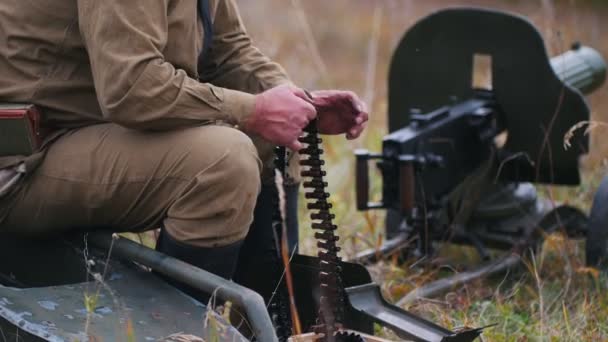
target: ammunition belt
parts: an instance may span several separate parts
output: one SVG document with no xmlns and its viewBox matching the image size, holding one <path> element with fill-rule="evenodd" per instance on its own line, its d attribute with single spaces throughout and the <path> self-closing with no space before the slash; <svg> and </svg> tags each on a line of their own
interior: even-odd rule
<svg viewBox="0 0 608 342">
<path fill-rule="evenodd" d="M 322 139 L 318 137 L 317 120 L 313 120 L 305 130 L 305 135 L 298 140 L 307 146 L 299 152 L 302 157 L 300 163 L 303 167 L 301 172 L 307 205 L 312 223 L 312 229 L 316 230 L 315 237 L 317 241 L 319 264 L 320 299 L 318 304 L 319 310 L 318 324 L 315 328 L 315 332 L 325 334 L 325 341 L 334 341 L 334 334 L 341 328 L 344 316 L 344 309 L 343 288 L 339 263 L 342 259 L 337 255 L 340 249 L 336 244 L 339 238 L 335 233 L 337 227 L 333 222 L 334 216 L 331 212 L 332 205 L 329 201 L 330 194 L 326 191 L 327 183 L 323 180 L 326 173 L 323 169 L 324 162 L 322 158 L 323 152 L 321 147 Z"/>
</svg>

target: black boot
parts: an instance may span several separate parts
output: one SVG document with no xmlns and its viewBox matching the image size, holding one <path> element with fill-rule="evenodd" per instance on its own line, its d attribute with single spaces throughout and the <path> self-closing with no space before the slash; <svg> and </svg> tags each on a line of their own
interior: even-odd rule
<svg viewBox="0 0 608 342">
<path fill-rule="evenodd" d="M 191 246 L 178 241 L 162 230 L 155 247 L 158 251 L 181 260 L 192 265 L 230 280 L 233 276 L 236 268 L 239 252 L 243 242 L 241 241 L 222 247 L 208 248 Z M 186 285 L 161 275 L 168 283 L 201 302 L 206 303 L 210 297 L 210 294 L 205 294 Z"/>
<path fill-rule="evenodd" d="M 263 185 L 257 201 L 254 213 L 254 219 L 240 254 L 234 281 L 259 293 L 268 302 L 276 288 L 283 271 L 283 264 L 277 253 L 277 247 L 273 230 L 273 214 L 276 209 L 276 185 Z M 287 225 L 290 253 L 297 249 L 298 233 L 297 208 L 298 184 L 285 187 L 287 206 Z"/>
</svg>

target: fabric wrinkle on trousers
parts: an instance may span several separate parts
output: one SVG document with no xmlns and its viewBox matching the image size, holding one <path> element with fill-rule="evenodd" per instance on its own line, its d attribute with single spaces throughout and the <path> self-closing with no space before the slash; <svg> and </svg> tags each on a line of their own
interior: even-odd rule
<svg viewBox="0 0 608 342">
<path fill-rule="evenodd" d="M 7 217 L 0 225 L 0 231 L 11 231 L 28 235 L 48 235 L 70 230 L 82 230 L 107 229 L 118 232 L 139 232 L 163 226 L 173 238 L 190 245 L 204 247 L 225 246 L 244 239 L 253 219 L 253 212 L 260 185 L 261 162 L 250 138 L 239 130 L 224 126 L 208 125 L 172 131 L 152 132 L 130 130 L 114 124 L 100 124 L 73 130 L 51 145 L 42 165 L 26 179 L 11 201 L 12 207 Z"/>
</svg>

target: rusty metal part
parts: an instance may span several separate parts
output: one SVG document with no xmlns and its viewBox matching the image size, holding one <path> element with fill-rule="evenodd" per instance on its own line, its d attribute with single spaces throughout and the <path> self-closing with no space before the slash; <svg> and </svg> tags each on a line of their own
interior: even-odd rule
<svg viewBox="0 0 608 342">
<path fill-rule="evenodd" d="M 289 297 L 286 284 L 282 284 L 278 289 L 274 297 L 268 305 L 269 313 L 273 322 L 279 341 L 286 341 L 292 334 L 292 319 L 289 307 Z M 272 227 L 275 238 L 275 246 L 277 257 L 274 267 L 277 271 L 274 278 L 277 283 L 286 281 L 282 279 L 283 267 L 281 256 L 281 244 L 283 233 L 282 224 L 283 226 L 283 219 L 281 213 L 279 194 L 275 191 L 273 201 L 273 205 L 275 209 L 273 213 L 272 222 Z M 286 155 L 286 149 L 283 147 L 277 147 L 275 151 L 275 157 L 274 164 L 276 170 L 285 178 L 287 160 Z"/>
<path fill-rule="evenodd" d="M 340 276 L 341 270 L 338 264 L 341 259 L 338 255 L 340 249 L 336 244 L 339 239 L 335 234 L 337 226 L 333 224 L 334 215 L 329 211 L 332 207 L 328 200 L 330 195 L 326 190 L 327 183 L 322 178 L 327 174 L 322 169 L 324 162 L 322 158 L 323 150 L 319 147 L 323 140 L 318 137 L 317 121 L 315 120 L 305 129 L 306 135 L 298 140 L 307 146 L 300 151 L 302 158 L 300 163 L 303 167 L 301 174 L 305 179 L 303 186 L 306 191 L 305 196 L 308 202 L 308 209 L 311 210 L 310 217 L 313 222 L 312 228 L 320 231 L 315 234 L 317 242 L 320 271 L 319 277 L 320 283 L 319 314 L 319 324 L 315 327 L 315 331 L 324 334 L 326 342 L 342 341 L 335 334 L 340 329 L 344 315 L 344 304 L 342 280 Z"/>
</svg>

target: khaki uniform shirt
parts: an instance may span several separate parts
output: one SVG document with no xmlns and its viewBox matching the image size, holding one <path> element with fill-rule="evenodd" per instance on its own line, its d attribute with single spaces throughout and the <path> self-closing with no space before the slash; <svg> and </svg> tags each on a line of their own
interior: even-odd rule
<svg viewBox="0 0 608 342">
<path fill-rule="evenodd" d="M 197 0 L 1 0 L 0 5 L 0 102 L 34 103 L 43 111 L 42 127 L 55 132 L 109 121 L 134 129 L 165 130 L 217 121 L 237 125 L 254 110 L 254 94 L 288 81 L 285 71 L 254 47 L 243 25 L 234 0 L 209 0 L 214 33 L 211 47 L 202 63 L 198 66 L 198 56 L 203 47 L 204 31 L 197 10 Z M 41 159 L 41 154 L 28 157 L 0 157 L 0 169 L 25 163 L 32 169 Z"/>
</svg>

